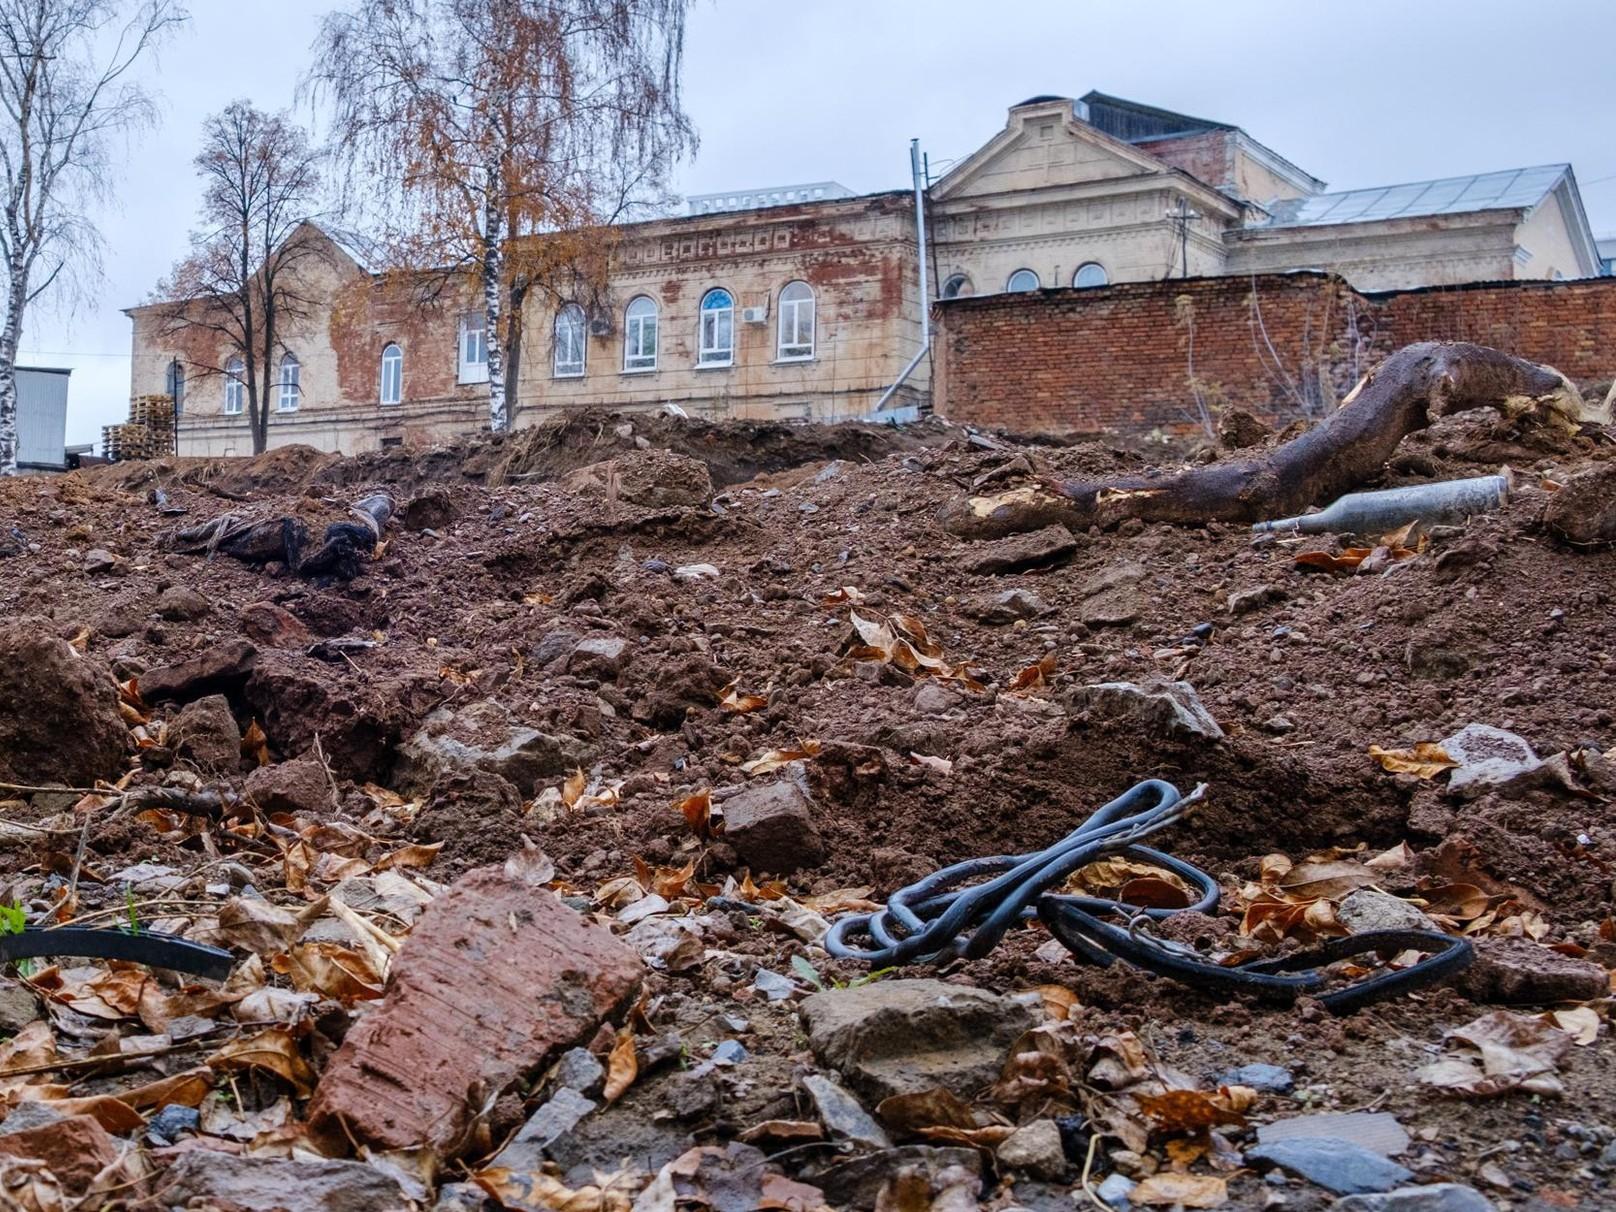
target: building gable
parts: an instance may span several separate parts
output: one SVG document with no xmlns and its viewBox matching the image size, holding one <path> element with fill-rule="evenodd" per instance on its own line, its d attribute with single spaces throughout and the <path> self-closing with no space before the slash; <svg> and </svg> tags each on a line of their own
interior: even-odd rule
<svg viewBox="0 0 1616 1212">
<path fill-rule="evenodd" d="M 1070 99 L 1041 99 L 1012 108 L 1006 128 L 976 152 L 950 170 L 930 192 L 939 201 L 1012 193 L 1042 188 L 1149 175 L 1164 171 L 1164 166 L 1151 157 L 1077 119 Z"/>
</svg>

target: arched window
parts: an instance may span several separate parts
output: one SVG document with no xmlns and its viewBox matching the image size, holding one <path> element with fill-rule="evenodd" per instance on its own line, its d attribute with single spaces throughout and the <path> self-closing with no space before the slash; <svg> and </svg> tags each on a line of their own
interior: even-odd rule
<svg viewBox="0 0 1616 1212">
<path fill-rule="evenodd" d="M 1040 279 L 1035 271 L 1023 268 L 1016 271 L 1009 276 L 1006 290 L 1013 293 L 1037 291 L 1040 287 Z"/>
<path fill-rule="evenodd" d="M 1096 262 L 1086 262 L 1078 267 L 1074 274 L 1072 286 L 1083 289 L 1106 286 L 1109 282 L 1109 275 L 1103 266 Z"/>
<path fill-rule="evenodd" d="M 732 296 L 725 289 L 713 289 L 703 297 L 700 307 L 698 366 L 725 366 L 733 363 L 734 347 L 734 305 Z"/>
<path fill-rule="evenodd" d="M 969 296 L 974 293 L 970 280 L 966 274 L 958 273 L 949 277 L 944 283 L 941 290 L 941 298 L 950 299 Z"/>
<path fill-rule="evenodd" d="M 569 303 L 560 308 L 556 316 L 554 328 L 553 377 L 579 377 L 585 375 L 586 361 L 586 318 L 583 309 L 575 303 Z"/>
<path fill-rule="evenodd" d="M 402 384 L 404 360 L 402 350 L 396 343 L 388 343 L 382 352 L 380 363 L 380 390 L 379 401 L 381 405 L 396 405 L 402 402 Z"/>
<path fill-rule="evenodd" d="M 300 406 L 301 389 L 300 382 L 301 365 L 293 353 L 287 352 L 281 360 L 278 387 L 278 412 L 295 412 Z"/>
<path fill-rule="evenodd" d="M 658 357 L 658 308 L 653 300 L 645 296 L 638 296 L 629 303 L 625 313 L 624 371 L 648 371 L 656 369 Z"/>
<path fill-rule="evenodd" d="M 243 358 L 234 355 L 224 365 L 224 390 L 223 413 L 227 415 L 240 415 L 244 412 L 245 398 L 245 384 L 242 378 L 245 368 Z"/>
<path fill-rule="evenodd" d="M 816 303 L 813 291 L 805 282 L 797 281 L 789 284 L 780 292 L 777 357 L 781 360 L 804 360 L 813 358 L 815 350 L 815 321 Z"/>
<path fill-rule="evenodd" d="M 184 370 L 178 359 L 173 359 L 167 369 L 165 386 L 167 394 L 172 398 L 176 417 L 183 413 L 186 383 Z"/>
</svg>

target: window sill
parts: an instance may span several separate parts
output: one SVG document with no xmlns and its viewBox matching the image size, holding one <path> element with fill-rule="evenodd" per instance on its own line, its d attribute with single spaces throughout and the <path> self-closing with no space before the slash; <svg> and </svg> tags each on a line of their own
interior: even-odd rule
<svg viewBox="0 0 1616 1212">
<path fill-rule="evenodd" d="M 772 364 L 777 365 L 784 365 L 810 363 L 818 360 L 814 354 L 777 357 Z"/>
<path fill-rule="evenodd" d="M 586 371 L 575 371 L 577 372 L 555 373 L 553 371 L 552 378 L 556 380 L 570 380 L 587 378 Z"/>
<path fill-rule="evenodd" d="M 619 374 L 628 376 L 654 374 L 659 368 L 655 366 L 647 367 L 625 368 L 619 371 Z"/>
<path fill-rule="evenodd" d="M 402 406 L 402 400 L 392 401 L 384 401 L 378 401 L 378 406 L 385 409 L 390 408 L 398 408 Z"/>
<path fill-rule="evenodd" d="M 457 379 L 457 386 L 486 385 L 489 381 L 489 376 L 485 373 L 478 377 L 468 377 L 462 376 Z"/>
<path fill-rule="evenodd" d="M 698 371 L 715 370 L 725 370 L 732 369 L 735 364 L 733 359 L 727 361 L 721 362 L 714 361 L 710 362 L 699 362 L 695 365 L 694 369 Z"/>
</svg>

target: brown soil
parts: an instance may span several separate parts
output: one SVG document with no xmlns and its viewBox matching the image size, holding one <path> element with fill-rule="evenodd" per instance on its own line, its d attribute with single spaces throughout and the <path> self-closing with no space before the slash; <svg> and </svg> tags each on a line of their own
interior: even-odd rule
<svg viewBox="0 0 1616 1212">
<path fill-rule="evenodd" d="M 1051 476 L 1092 476 L 1142 467 L 1142 456 L 1096 444 L 985 449 L 937 422 L 913 430 L 712 423 L 589 414 L 499 440 L 343 459 L 294 448 L 235 463 L 172 460 L 0 484 L 0 533 L 16 524 L 39 551 L 0 562 L 0 615 L 41 617 L 64 640 L 89 627 L 88 656 L 128 676 L 238 637 L 244 609 L 279 604 L 318 637 L 355 636 L 375 643 L 322 657 L 261 644 L 257 672 L 232 700 L 243 723 L 260 720 L 274 761 L 322 752 L 338 779 L 392 786 L 398 745 L 433 707 L 494 699 L 522 726 L 584 742 L 591 785 L 620 784 L 620 800 L 542 819 L 522 812 L 508 785 L 481 775 L 435 787 L 414 819 L 414 836 L 445 843 L 436 879 L 511 851 L 529 834 L 579 888 L 632 872 L 637 857 L 724 877 L 731 850 L 698 846 L 673 805 L 695 790 L 745 785 L 740 762 L 812 740 L 826 748 L 808 767 L 827 862 L 791 879 L 796 894 L 870 885 L 878 897 L 944 863 L 1047 846 L 1139 778 L 1210 786 L 1206 806 L 1155 844 L 1207 867 L 1232 890 L 1269 854 L 1409 842 L 1427 871 L 1493 882 L 1542 912 L 1553 942 L 1576 943 L 1609 964 L 1616 952 L 1596 931 L 1611 914 L 1616 841 L 1609 774 L 1463 801 L 1411 776 L 1386 774 L 1366 751 L 1437 740 L 1473 721 L 1517 731 L 1543 754 L 1616 750 L 1616 552 L 1560 547 L 1535 525 L 1547 491 L 1538 484 L 1612 458 L 1611 441 L 1513 433 L 1492 417 L 1455 417 L 1402 443 L 1385 485 L 1482 473 L 1509 461 L 1523 486 L 1502 513 L 1438 532 L 1424 553 L 1377 576 L 1309 574 L 1294 566 L 1295 544 L 1253 541 L 1243 527 L 1140 525 L 1080 534 L 1071 560 L 1046 571 L 983 577 L 964 571 L 972 547 L 939 527 L 937 511 L 987 475 L 996 490 L 1021 482 L 1016 458 Z M 1060 982 L 1079 993 L 1087 1025 L 1137 1029 L 1168 1063 L 1204 1077 L 1256 1060 L 1290 1066 L 1309 1109 L 1391 1109 L 1432 1157 L 1420 1174 L 1485 1185 L 1477 1172 L 1493 1160 L 1516 1185 L 1490 1194 L 1519 1208 L 1614 1206 L 1611 1172 L 1565 1123 L 1616 1130 L 1616 1063 L 1603 1038 L 1566 1062 L 1564 1099 L 1438 1100 L 1410 1079 L 1449 1029 L 1485 1012 L 1447 989 L 1405 998 L 1343 1020 L 1210 998 L 1136 973 L 1043 963 L 1031 954 L 1046 936 L 1027 930 L 953 976 L 1002 991 Z M 341 503 L 378 486 L 394 492 L 407 513 L 363 576 L 349 584 L 318 588 L 275 570 L 169 553 L 164 532 L 245 507 L 289 512 L 303 496 Z M 796 1116 L 778 1104 L 803 1045 L 789 1008 L 731 1001 L 751 975 L 706 971 L 651 981 L 690 1046 L 722 1011 L 753 1020 L 747 1046 L 771 1075 L 752 1097 L 700 1119 L 698 1139 L 718 1142 L 759 1118 Z M 859 589 L 869 610 L 918 616 L 952 662 L 969 661 L 986 686 L 940 716 L 916 708 L 917 683 L 894 670 L 844 662 L 849 612 L 820 602 L 843 585 Z M 552 482 L 575 468 L 633 452 L 636 439 L 704 461 L 721 495 L 710 505 L 652 509 L 572 495 Z M 1155 672 L 1189 680 L 1228 736 L 1222 744 L 1165 739 L 1068 710 L 1064 692 L 1088 682 L 1137 680 Z M 1114 627 L 1080 623 L 1085 584 L 1126 560 L 1143 566 L 1137 619 Z M 629 1143 L 673 1093 L 677 1067 L 646 1080 L 589 1127 L 605 1158 L 615 1130 Z M 628 640 L 622 666 L 568 672 L 557 633 Z M 90 843 L 102 866 L 168 854 L 122 821 Z M 1014 626 L 980 622 L 983 604 L 1015 587 L 1036 593 L 1050 611 Z M 185 623 L 157 619 L 148 604 L 170 584 L 200 590 L 212 612 Z M 802 945 L 755 934 L 730 947 L 779 972 Z M 1009 679 L 1050 653 L 1058 665 L 1048 690 L 1011 696 Z M 717 692 L 732 679 L 768 703 L 749 715 L 721 712 Z M 1232 1207 L 1265 1208 L 1265 1184 L 1250 1174 L 1231 1181 Z M 27 848 L 0 851 L 0 869 L 13 884 L 39 872 Z M 1230 594 L 1272 585 L 1276 600 L 1231 617 Z M 122 558 L 117 573 L 86 575 L 82 555 L 97 546 Z M 1283 1187 L 1296 1212 L 1328 1205 L 1316 1187 Z M 1295 1100 L 1265 1095 L 1258 1119 L 1303 1110 Z M 115 636 L 100 629 L 115 599 L 134 628 Z M 159 485 L 185 517 L 160 516 L 147 493 Z M 1204 649 L 1178 643 L 1201 623 L 1215 628 Z M 711 564 L 717 578 L 680 579 L 674 568 Z M 911 753 L 952 760 L 951 774 L 912 761 Z M 821 963 L 827 979 L 861 975 L 846 963 Z M 1064 1186 L 1047 1206 L 1072 1207 Z"/>
</svg>

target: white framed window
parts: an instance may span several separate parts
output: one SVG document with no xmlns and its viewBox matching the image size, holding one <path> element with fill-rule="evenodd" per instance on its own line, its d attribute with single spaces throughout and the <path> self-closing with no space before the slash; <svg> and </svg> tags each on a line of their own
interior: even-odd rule
<svg viewBox="0 0 1616 1212">
<path fill-rule="evenodd" d="M 1008 292 L 1017 293 L 1037 291 L 1041 285 L 1039 277 L 1034 270 L 1022 268 L 1012 273 L 1008 280 L 1006 288 Z"/>
<path fill-rule="evenodd" d="M 461 315 L 459 327 L 458 380 L 461 384 L 486 382 L 488 378 L 488 359 L 486 313 L 478 312 Z"/>
<path fill-rule="evenodd" d="M 779 360 L 807 360 L 814 358 L 815 346 L 816 301 L 813 291 L 806 282 L 794 281 L 784 287 L 780 293 L 777 354 Z"/>
<path fill-rule="evenodd" d="M 185 370 L 178 359 L 173 359 L 168 366 L 165 381 L 166 392 L 173 400 L 175 416 L 183 415 L 186 384 Z"/>
<path fill-rule="evenodd" d="M 1105 286 L 1109 284 L 1109 275 L 1103 266 L 1096 262 L 1085 262 L 1078 267 L 1074 274 L 1072 284 L 1074 288 L 1085 289 Z"/>
<path fill-rule="evenodd" d="M 658 307 L 651 298 L 641 295 L 630 301 L 625 312 L 624 371 L 647 371 L 656 369 L 658 358 Z"/>
<path fill-rule="evenodd" d="M 401 347 L 395 343 L 389 343 L 382 351 L 380 362 L 380 382 L 379 403 L 384 406 L 401 404 L 402 400 L 402 387 L 404 359 Z"/>
<path fill-rule="evenodd" d="M 568 303 L 557 312 L 554 328 L 553 374 L 557 378 L 584 376 L 586 369 L 586 317 L 582 307 L 575 303 Z"/>
<path fill-rule="evenodd" d="M 282 357 L 278 382 L 278 412 L 295 412 L 300 407 L 301 393 L 300 377 L 301 373 L 300 363 L 294 354 L 288 352 Z"/>
<path fill-rule="evenodd" d="M 973 294 L 974 290 L 968 276 L 963 273 L 956 273 L 945 280 L 941 289 L 941 298 L 950 299 L 969 296 Z"/>
<path fill-rule="evenodd" d="M 245 370 L 244 360 L 238 356 L 232 356 L 224 366 L 224 387 L 223 414 L 232 416 L 241 415 L 244 411 L 246 390 L 242 376 Z"/>
<path fill-rule="evenodd" d="M 733 364 L 734 350 L 734 301 L 729 292 L 722 289 L 712 289 L 703 297 L 700 307 L 698 366 L 727 366 Z"/>
</svg>

